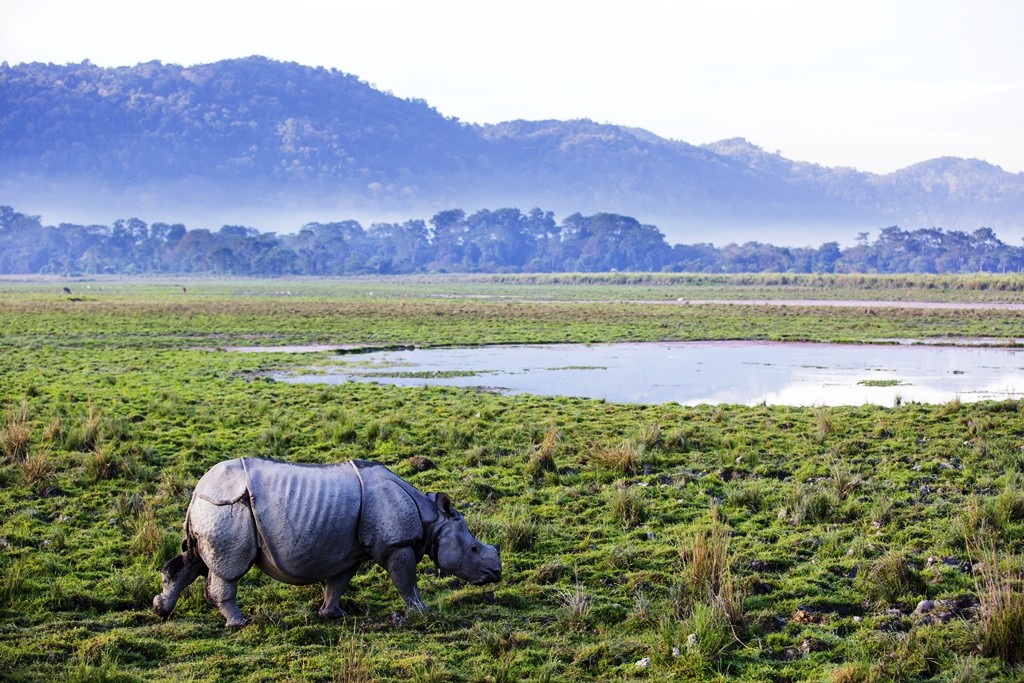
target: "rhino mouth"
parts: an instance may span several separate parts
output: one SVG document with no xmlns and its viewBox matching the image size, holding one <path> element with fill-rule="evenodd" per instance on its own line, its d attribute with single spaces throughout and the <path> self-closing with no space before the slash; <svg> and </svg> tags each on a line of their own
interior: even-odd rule
<svg viewBox="0 0 1024 683">
<path fill-rule="evenodd" d="M 492 583 L 497 583 L 501 578 L 501 569 L 495 570 L 486 570 L 482 572 L 480 576 L 469 582 L 472 584 L 478 586 L 484 585 Z"/>
</svg>

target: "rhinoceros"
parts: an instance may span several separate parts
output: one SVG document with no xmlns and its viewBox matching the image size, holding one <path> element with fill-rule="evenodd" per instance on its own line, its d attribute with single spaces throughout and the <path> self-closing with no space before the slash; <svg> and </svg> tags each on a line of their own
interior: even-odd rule
<svg viewBox="0 0 1024 683">
<path fill-rule="evenodd" d="M 418 591 L 416 565 L 426 553 L 441 570 L 478 586 L 500 580 L 502 569 L 499 547 L 479 542 L 445 493 L 424 494 L 381 464 L 359 460 L 329 465 L 306 465 L 243 457 L 215 465 L 198 481 L 186 513 L 182 554 L 166 563 L 162 570 L 163 591 L 153 598 L 153 610 L 164 619 L 170 615 L 181 591 L 200 575 L 206 575 L 204 598 L 222 614 L 229 628 L 248 624 L 236 602 L 237 581 L 254 565 L 275 579 L 295 585 L 325 582 L 324 601 L 318 612 L 322 617 L 344 617 L 338 600 L 363 562 L 371 559 L 385 568 L 409 610 L 426 611 Z"/>
</svg>

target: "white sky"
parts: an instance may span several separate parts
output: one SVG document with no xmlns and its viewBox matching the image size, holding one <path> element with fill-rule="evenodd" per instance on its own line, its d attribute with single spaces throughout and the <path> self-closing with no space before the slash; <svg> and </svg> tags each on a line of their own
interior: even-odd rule
<svg viewBox="0 0 1024 683">
<path fill-rule="evenodd" d="M 1012 172 L 1024 172 L 1024 3 L 1020 0 L 593 0 L 290 0 L 283 2 L 100 0 L 1 0 L 0 5 L 0 61 L 69 63 L 86 59 L 103 66 L 131 65 L 152 60 L 188 65 L 257 54 L 280 60 L 340 69 L 399 96 L 422 98 L 443 113 L 468 122 L 488 123 L 514 119 L 580 118 L 645 128 L 661 136 L 700 144 L 737 136 L 794 159 L 882 173 L 942 155 L 982 158 Z"/>
</svg>

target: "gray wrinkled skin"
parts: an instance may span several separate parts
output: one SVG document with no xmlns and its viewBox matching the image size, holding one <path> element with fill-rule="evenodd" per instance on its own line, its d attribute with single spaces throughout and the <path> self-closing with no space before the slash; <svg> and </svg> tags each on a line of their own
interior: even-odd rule
<svg viewBox="0 0 1024 683">
<path fill-rule="evenodd" d="M 427 554 L 442 571 L 477 585 L 500 581 L 502 567 L 498 547 L 481 543 L 470 531 L 446 494 L 424 494 L 380 464 L 361 461 L 332 465 L 303 465 L 247 458 L 223 462 L 210 469 L 198 482 L 186 514 L 183 553 L 163 566 L 163 591 L 153 598 L 153 609 L 160 617 L 169 617 L 182 590 L 200 575 L 206 576 L 205 601 L 219 610 L 230 628 L 248 624 L 236 603 L 236 583 L 254 564 L 274 579 L 293 584 L 325 583 L 325 595 L 319 614 L 325 617 L 344 617 L 338 600 L 361 565 L 370 559 L 385 568 L 409 610 L 426 611 L 417 588 L 416 564 Z"/>
</svg>

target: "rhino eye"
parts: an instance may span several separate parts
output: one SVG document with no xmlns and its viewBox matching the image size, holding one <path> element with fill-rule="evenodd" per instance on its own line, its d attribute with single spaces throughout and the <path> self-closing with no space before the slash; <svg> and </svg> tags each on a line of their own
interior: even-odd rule
<svg viewBox="0 0 1024 683">
<path fill-rule="evenodd" d="M 472 553 L 476 554 L 479 553 L 480 549 L 479 545 L 473 544 L 470 549 Z"/>
</svg>

